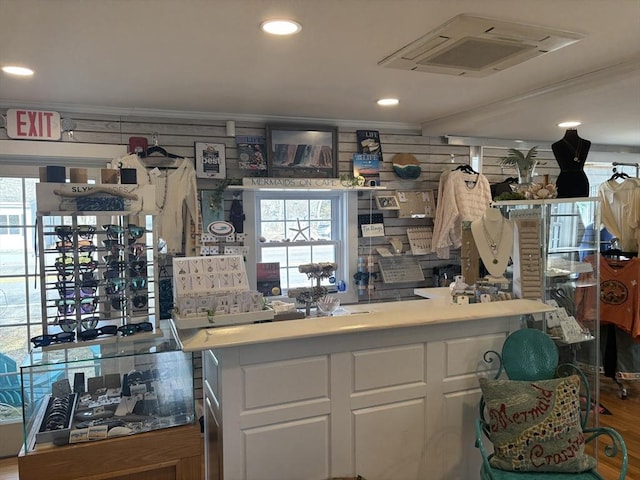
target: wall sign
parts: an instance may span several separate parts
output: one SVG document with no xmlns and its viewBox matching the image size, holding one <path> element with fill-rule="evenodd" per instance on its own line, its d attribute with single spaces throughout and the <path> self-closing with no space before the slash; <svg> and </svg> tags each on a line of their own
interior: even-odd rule
<svg viewBox="0 0 640 480">
<path fill-rule="evenodd" d="M 61 137 L 61 122 L 60 113 L 53 111 L 32 110 L 24 109 L 8 109 L 6 113 L 6 124 L 7 136 L 13 139 L 36 140 L 59 140 Z"/>
</svg>

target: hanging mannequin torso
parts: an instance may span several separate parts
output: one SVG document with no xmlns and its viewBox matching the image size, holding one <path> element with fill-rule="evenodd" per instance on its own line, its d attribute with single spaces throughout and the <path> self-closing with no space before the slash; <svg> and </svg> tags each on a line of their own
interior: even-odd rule
<svg viewBox="0 0 640 480">
<path fill-rule="evenodd" d="M 504 218 L 499 210 L 495 208 L 488 208 L 481 218 L 471 223 L 471 230 L 480 256 L 486 269 L 489 273 L 488 279 L 491 281 L 500 281 L 504 280 L 503 275 L 505 271 L 512 253 L 514 233 L 512 224 L 508 220 Z"/>
</svg>

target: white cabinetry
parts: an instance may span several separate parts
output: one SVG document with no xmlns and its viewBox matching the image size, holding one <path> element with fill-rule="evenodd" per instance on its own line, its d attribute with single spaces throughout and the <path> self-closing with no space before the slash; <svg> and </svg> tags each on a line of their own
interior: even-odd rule
<svg viewBox="0 0 640 480">
<path fill-rule="evenodd" d="M 480 460 L 474 445 L 474 421 L 480 396 L 477 373 L 483 353 L 491 348 L 499 350 L 507 335 L 521 326 L 521 316 L 486 315 L 481 319 L 342 334 L 334 334 L 210 349 L 203 352 L 206 429 L 207 478 L 230 480 L 324 480 L 334 477 L 362 475 L 368 480 L 467 479 L 477 477 Z M 514 300 L 522 305 L 536 304 L 527 300 Z M 397 303 L 398 310 L 405 309 L 408 302 Z M 260 331 L 271 325 L 263 324 Z"/>
</svg>

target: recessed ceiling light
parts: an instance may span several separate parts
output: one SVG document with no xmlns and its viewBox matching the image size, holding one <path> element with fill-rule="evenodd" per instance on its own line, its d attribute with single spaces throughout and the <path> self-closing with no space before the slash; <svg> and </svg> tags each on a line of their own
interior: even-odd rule
<svg viewBox="0 0 640 480">
<path fill-rule="evenodd" d="M 302 28 L 300 24 L 292 20 L 280 19 L 273 20 L 268 20 L 261 23 L 260 27 L 264 32 L 275 35 L 290 35 L 298 33 Z"/>
<path fill-rule="evenodd" d="M 399 100 L 394 98 L 382 98 L 377 101 L 377 104 L 383 106 L 391 106 L 399 104 Z"/>
<path fill-rule="evenodd" d="M 566 122 L 562 122 L 557 125 L 558 127 L 563 128 L 569 128 L 576 127 L 582 124 L 578 121 L 568 121 Z"/>
<path fill-rule="evenodd" d="M 34 73 L 34 71 L 28 68 L 19 66 L 12 65 L 2 66 L 2 71 L 8 74 L 20 76 L 32 76 Z"/>
</svg>

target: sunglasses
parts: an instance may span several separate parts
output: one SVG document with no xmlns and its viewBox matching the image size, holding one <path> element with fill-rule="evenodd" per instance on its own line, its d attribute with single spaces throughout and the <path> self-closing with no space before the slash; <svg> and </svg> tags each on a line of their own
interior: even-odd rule
<svg viewBox="0 0 640 480">
<path fill-rule="evenodd" d="M 79 286 L 76 282 L 66 281 L 60 281 L 56 282 L 56 286 L 61 298 L 76 298 L 76 291 L 81 298 L 94 295 L 98 287 L 97 281 L 93 280 L 82 281 Z"/>
<path fill-rule="evenodd" d="M 114 252 L 107 255 L 103 256 L 103 259 L 104 263 L 108 265 L 111 262 L 117 262 L 124 261 L 124 257 L 118 253 Z"/>
<path fill-rule="evenodd" d="M 119 311 L 122 311 L 124 307 L 125 307 L 127 302 L 127 298 L 123 296 L 116 296 L 111 298 L 110 303 L 112 308 Z"/>
<path fill-rule="evenodd" d="M 102 241 L 105 248 L 111 251 L 124 250 L 125 246 L 117 240 L 115 239 L 106 239 Z"/>
<path fill-rule="evenodd" d="M 95 250 L 95 247 L 90 240 L 81 240 L 74 242 L 70 240 L 61 241 L 56 241 L 56 249 L 61 252 L 72 249 L 77 249 L 80 251 L 86 251 L 93 246 Z"/>
<path fill-rule="evenodd" d="M 130 280 L 130 286 L 133 291 L 137 291 L 146 288 L 147 282 L 147 277 L 137 276 L 136 277 L 132 277 Z"/>
<path fill-rule="evenodd" d="M 146 231 L 144 227 L 135 225 L 133 224 L 129 224 L 127 229 L 129 233 L 129 235 L 132 239 L 136 240 L 140 238 L 144 235 Z"/>
<path fill-rule="evenodd" d="M 66 255 L 62 255 L 55 259 L 56 263 L 60 264 L 69 265 L 75 265 L 74 259 L 75 260 L 73 256 Z M 84 265 L 93 262 L 93 258 L 89 255 L 82 255 L 77 257 L 78 265 Z"/>
<path fill-rule="evenodd" d="M 57 325 L 65 332 L 72 332 L 76 330 L 78 326 L 78 320 L 72 318 L 68 318 L 64 317 L 62 318 L 58 318 Z M 85 330 L 90 330 L 95 328 L 100 320 L 100 318 L 96 316 L 87 317 L 80 320 L 80 326 Z"/>
<path fill-rule="evenodd" d="M 73 282 L 80 281 L 78 282 L 91 281 L 95 281 L 95 276 L 93 271 L 84 270 L 78 272 L 77 281 L 76 278 L 76 271 L 62 272 L 58 272 L 57 278 L 58 282 Z"/>
<path fill-rule="evenodd" d="M 55 226 L 54 230 L 56 234 L 61 241 L 66 241 L 73 242 L 74 233 L 76 233 L 79 238 L 86 240 L 91 240 L 96 230 L 95 226 L 89 225 L 79 225 L 75 230 L 72 226 L 66 225 Z"/>
<path fill-rule="evenodd" d="M 108 278 L 105 287 L 106 293 L 111 295 L 125 291 L 126 283 L 127 283 L 126 279 L 122 277 L 111 277 L 113 278 Z"/>
<path fill-rule="evenodd" d="M 88 340 L 92 340 L 96 338 L 101 335 L 116 335 L 118 332 L 118 327 L 115 325 L 108 325 L 100 328 L 96 328 L 90 329 L 80 332 L 78 336 L 80 340 L 86 341 Z"/>
<path fill-rule="evenodd" d="M 83 298 L 78 301 L 74 299 L 65 298 L 57 300 L 57 310 L 60 315 L 73 315 L 76 311 L 76 307 L 79 306 L 80 312 L 84 314 L 93 313 L 95 312 L 97 306 L 96 297 L 86 297 L 88 298 Z"/>
<path fill-rule="evenodd" d="M 42 347 L 47 346 L 53 343 L 60 343 L 73 342 L 75 338 L 75 332 L 62 332 L 55 334 L 45 334 L 36 336 L 31 338 L 30 341 L 34 343 L 34 347 Z"/>
<path fill-rule="evenodd" d="M 116 240 L 124 234 L 125 229 L 126 228 L 120 225 L 108 224 L 110 225 L 103 225 L 103 227 L 102 227 L 105 231 L 107 235 L 108 239 L 112 239 Z"/>
<path fill-rule="evenodd" d="M 129 245 L 129 248 L 130 254 L 136 257 L 140 257 L 146 251 L 147 247 L 147 245 L 143 243 L 133 243 Z"/>
<path fill-rule="evenodd" d="M 133 260 L 129 262 L 130 272 L 136 276 L 146 271 L 147 261 L 144 259 L 136 259 L 138 260 Z"/>
<path fill-rule="evenodd" d="M 118 331 L 124 336 L 128 336 L 133 335 L 138 332 L 149 332 L 153 331 L 153 324 L 150 322 L 142 322 L 134 324 L 128 324 L 118 327 Z"/>
<path fill-rule="evenodd" d="M 87 256 L 78 257 L 78 264 L 76 265 L 73 261 L 73 257 L 58 257 L 54 265 L 59 274 L 64 277 L 73 276 L 76 268 L 76 266 L 81 273 L 94 271 L 98 266 L 98 262 Z"/>
<path fill-rule="evenodd" d="M 148 298 L 146 295 L 137 295 L 133 297 L 132 302 L 133 306 L 135 309 L 139 309 L 143 308 L 147 306 Z"/>
</svg>

